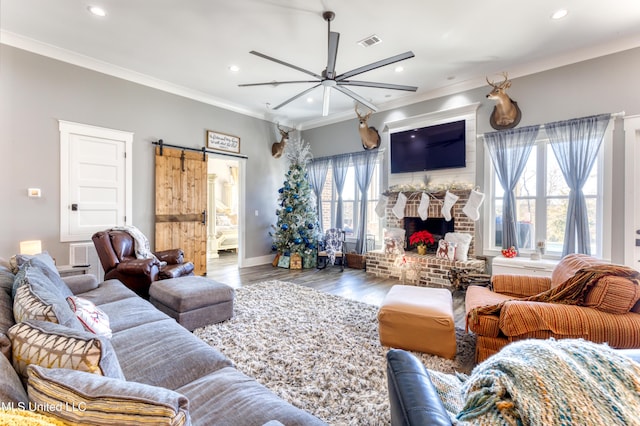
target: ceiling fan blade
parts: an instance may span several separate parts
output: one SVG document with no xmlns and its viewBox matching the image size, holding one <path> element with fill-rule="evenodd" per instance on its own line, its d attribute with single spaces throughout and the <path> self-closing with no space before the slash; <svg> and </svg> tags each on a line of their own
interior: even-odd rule
<svg viewBox="0 0 640 426">
<path fill-rule="evenodd" d="M 320 86 L 320 84 L 318 84 L 296 95 L 273 108 L 275 110 L 276 110 L 299 98 L 310 92 L 314 89 Z"/>
<path fill-rule="evenodd" d="M 343 86 L 342 86 L 337 85 L 333 87 L 336 89 L 364 105 L 374 112 L 377 111 L 377 107 L 359 95 Z"/>
<path fill-rule="evenodd" d="M 285 62 L 255 51 L 250 51 L 249 53 L 263 58 L 277 63 L 294 69 L 307 74 L 311 75 L 320 80 L 323 78 L 319 75 L 310 71 Z"/>
<path fill-rule="evenodd" d="M 355 69 L 342 74 L 336 77 L 335 80 L 338 81 L 343 80 L 356 75 L 366 72 L 398 62 L 404 60 L 411 58 L 415 56 L 413 52 L 409 51 L 404 53 L 391 57 L 369 64 Z"/>
<path fill-rule="evenodd" d="M 326 71 L 326 75 L 328 79 L 333 79 L 335 76 L 335 68 L 336 64 L 339 39 L 340 34 L 336 32 L 329 32 L 328 53 L 328 59 Z"/>
<path fill-rule="evenodd" d="M 277 86 L 281 84 L 285 84 L 306 83 L 316 83 L 319 81 L 315 80 L 301 80 L 297 81 L 276 81 L 260 83 L 243 84 L 239 84 L 238 87 L 242 87 L 261 86 L 268 85 Z"/>
<path fill-rule="evenodd" d="M 397 90 L 411 91 L 414 92 L 418 89 L 416 86 L 410 86 L 393 84 L 374 82 L 361 81 L 347 80 L 343 80 L 336 83 L 339 85 L 355 86 L 366 87 L 379 88 Z"/>
<path fill-rule="evenodd" d="M 329 112 L 330 103 L 331 87 L 325 85 L 324 89 L 323 100 L 323 104 L 322 115 L 323 117 L 328 116 Z"/>
</svg>

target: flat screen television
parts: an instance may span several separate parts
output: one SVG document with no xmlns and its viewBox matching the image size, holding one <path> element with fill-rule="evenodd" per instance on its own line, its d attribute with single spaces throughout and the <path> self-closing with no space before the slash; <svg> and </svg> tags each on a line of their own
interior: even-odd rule
<svg viewBox="0 0 640 426">
<path fill-rule="evenodd" d="M 391 134 L 390 153 L 391 173 L 402 173 L 466 167 L 466 155 L 465 120 L 458 121 L 404 131 Z"/>
</svg>

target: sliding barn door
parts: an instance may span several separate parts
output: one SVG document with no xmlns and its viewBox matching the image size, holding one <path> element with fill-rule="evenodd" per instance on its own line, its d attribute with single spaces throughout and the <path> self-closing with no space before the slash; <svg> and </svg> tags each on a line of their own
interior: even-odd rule
<svg viewBox="0 0 640 426">
<path fill-rule="evenodd" d="M 155 234 L 155 251 L 176 248 L 182 248 L 185 254 L 185 259 L 194 263 L 196 275 L 206 275 L 206 246 L 207 162 L 202 153 L 184 151 L 164 147 L 160 156 L 160 147 L 156 147 L 155 167 L 156 197 Z"/>
</svg>

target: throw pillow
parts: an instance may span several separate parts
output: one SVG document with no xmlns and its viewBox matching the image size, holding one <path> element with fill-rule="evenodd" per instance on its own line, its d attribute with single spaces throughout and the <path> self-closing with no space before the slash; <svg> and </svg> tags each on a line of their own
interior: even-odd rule
<svg viewBox="0 0 640 426">
<path fill-rule="evenodd" d="M 66 297 L 72 295 L 68 287 L 54 283 L 47 275 L 36 259 L 24 264 L 16 276 L 16 291 L 13 302 L 13 315 L 16 323 L 29 319 L 54 322 L 79 330 L 84 330 L 84 328 L 68 305 Z"/>
<path fill-rule="evenodd" d="M 605 276 L 599 280 L 589 291 L 585 297 L 584 306 L 591 307 L 606 312 L 614 314 L 625 314 L 631 310 L 640 298 L 640 287 L 626 278 L 614 276 Z"/>
<path fill-rule="evenodd" d="M 456 248 L 456 244 L 452 242 L 448 242 L 444 239 L 440 239 L 438 242 L 438 247 L 436 253 L 436 258 L 440 258 L 449 260 L 454 262 L 455 258 Z"/>
<path fill-rule="evenodd" d="M 25 263 L 32 259 L 37 259 L 45 264 L 48 269 L 57 274 L 58 274 L 54 259 L 49 255 L 47 251 L 42 251 L 44 252 L 34 255 L 30 255 L 18 254 L 11 257 L 10 262 L 11 267 L 13 274 L 17 273 L 21 266 Z"/>
<path fill-rule="evenodd" d="M 33 365 L 28 368 L 28 393 L 30 401 L 37 405 L 48 404 L 63 408 L 48 414 L 73 424 L 108 425 L 136 425 L 143 424 L 166 425 L 190 425 L 187 398 L 178 393 L 164 388 L 89 374 L 81 371 L 67 371 L 59 369 L 49 369 Z"/>
<path fill-rule="evenodd" d="M 91 301 L 77 296 L 70 296 L 66 298 L 70 307 L 74 312 L 86 330 L 100 336 L 111 338 L 112 336 L 112 332 L 107 314 L 99 308 Z"/>
<path fill-rule="evenodd" d="M 64 299 L 65 298 L 73 294 L 69 288 L 60 276 L 57 270 L 53 270 L 43 261 L 37 258 L 33 258 L 21 264 L 20 269 L 16 275 L 13 286 L 13 295 L 16 292 L 18 287 L 28 281 L 30 276 L 37 272 L 37 277 L 41 277 L 44 276 L 47 280 L 41 283 L 50 291 L 57 294 Z"/>
<path fill-rule="evenodd" d="M 472 234 L 460 233 L 445 233 L 445 241 L 455 244 L 456 249 L 455 254 L 455 260 L 465 262 L 468 260 L 468 253 L 470 245 L 472 238 Z"/>
<path fill-rule="evenodd" d="M 67 424 L 54 418 L 35 412 L 22 409 L 9 409 L 0 411 L 0 425 L 14 425 L 37 426 L 67 426 Z M 28 407 L 28 404 L 24 405 Z"/>
<path fill-rule="evenodd" d="M 31 364 L 41 365 L 50 368 L 61 368 L 84 371 L 92 373 L 120 379 L 125 379 L 114 351 L 109 340 L 85 331 L 78 331 L 55 323 L 31 320 L 27 320 L 12 327 L 9 331 L 9 336 L 12 344 L 13 364 L 16 371 L 24 381 L 27 377 L 27 367 Z"/>
</svg>

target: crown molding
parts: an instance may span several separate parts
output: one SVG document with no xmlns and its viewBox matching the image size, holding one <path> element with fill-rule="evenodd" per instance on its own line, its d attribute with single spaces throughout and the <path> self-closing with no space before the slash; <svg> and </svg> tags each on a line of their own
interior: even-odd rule
<svg viewBox="0 0 640 426">
<path fill-rule="evenodd" d="M 247 108 L 202 92 L 195 90 L 118 66 L 84 55 L 14 33 L 4 30 L 0 30 L 0 43 L 64 62 L 132 82 L 214 106 L 252 117 L 265 120 L 270 120 L 264 113 L 254 111 Z"/>
<path fill-rule="evenodd" d="M 4 44 L 75 65 L 146 86 L 258 119 L 274 122 L 276 121 L 271 113 L 253 110 L 226 100 L 218 98 L 202 92 L 178 85 L 102 61 L 4 30 L 0 30 L 0 44 Z M 640 36 L 636 35 L 546 58 L 515 66 L 508 71 L 511 78 L 521 77 L 635 48 L 640 47 Z M 459 82 L 413 96 L 405 97 L 379 105 L 379 112 L 386 111 L 482 87 L 487 84 L 482 77 Z M 348 120 L 355 117 L 354 111 L 346 111 L 298 123 L 283 117 L 277 119 L 281 124 L 301 130 L 307 130 Z"/>
</svg>

